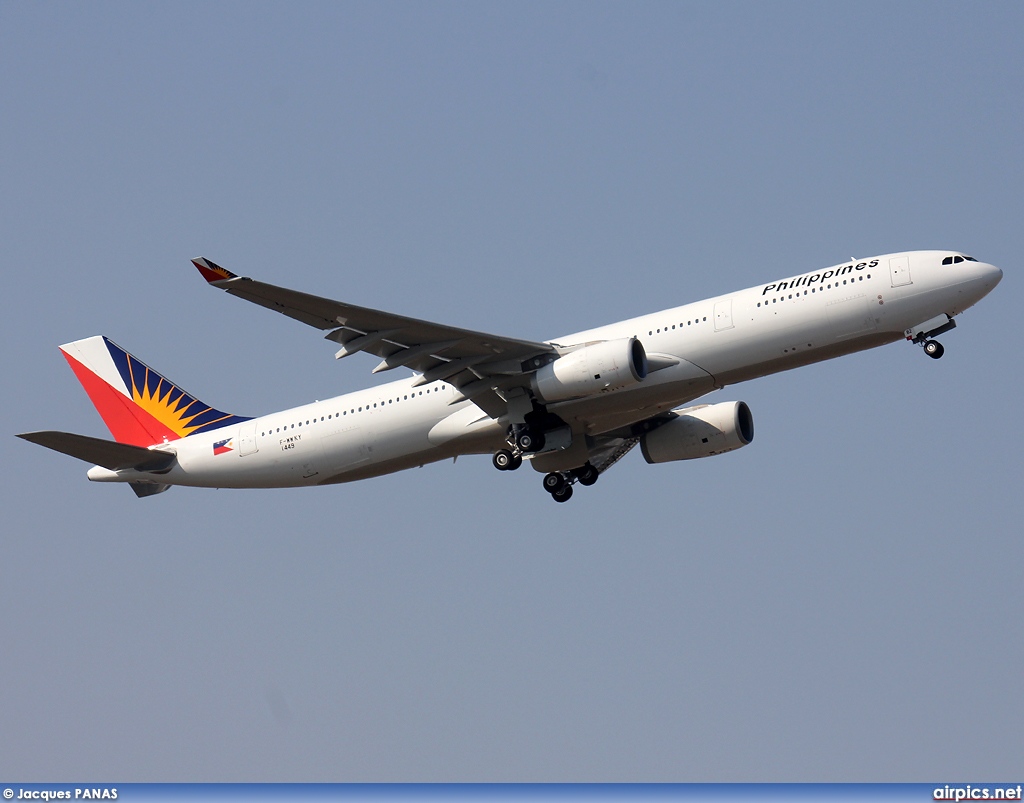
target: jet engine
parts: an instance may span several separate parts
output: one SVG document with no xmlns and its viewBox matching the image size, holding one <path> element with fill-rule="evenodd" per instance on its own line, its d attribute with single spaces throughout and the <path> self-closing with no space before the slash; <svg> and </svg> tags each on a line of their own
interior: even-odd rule
<svg viewBox="0 0 1024 803">
<path fill-rule="evenodd" d="M 747 403 L 741 401 L 695 406 L 675 412 L 675 418 L 642 436 L 640 442 L 642 454 L 649 464 L 700 458 L 728 452 L 746 445 L 752 441 L 754 432 L 752 415 Z"/>
<path fill-rule="evenodd" d="M 622 339 L 591 343 L 564 355 L 537 370 L 532 380 L 533 391 L 545 402 L 554 402 L 583 397 L 602 392 L 610 391 L 636 384 L 647 376 L 647 357 L 642 344 L 636 337 Z"/>
</svg>

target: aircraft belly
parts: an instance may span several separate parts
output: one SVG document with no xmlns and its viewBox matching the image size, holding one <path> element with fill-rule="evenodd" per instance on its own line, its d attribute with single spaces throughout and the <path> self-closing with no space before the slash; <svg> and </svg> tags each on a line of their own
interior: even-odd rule
<svg viewBox="0 0 1024 803">
<path fill-rule="evenodd" d="M 453 457 L 462 453 L 446 447 L 429 449 L 418 452 L 351 466 L 345 470 L 318 478 L 317 484 L 323 485 L 344 483 L 381 476 L 407 469 L 419 467 Z"/>
<path fill-rule="evenodd" d="M 775 357 L 721 372 L 715 375 L 721 386 L 731 385 L 757 378 L 785 371 L 894 342 L 903 339 L 902 333 L 887 331 L 873 331 L 850 336 L 841 340 L 834 340 L 819 347 L 801 350 L 792 350 L 787 353 L 780 353 Z"/>
</svg>

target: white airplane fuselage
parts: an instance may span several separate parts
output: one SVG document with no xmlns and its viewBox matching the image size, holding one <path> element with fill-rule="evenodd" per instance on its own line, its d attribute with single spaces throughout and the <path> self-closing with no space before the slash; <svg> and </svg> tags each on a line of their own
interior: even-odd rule
<svg viewBox="0 0 1024 803">
<path fill-rule="evenodd" d="M 601 434 L 677 407 L 728 385 L 904 339 L 911 328 L 943 314 L 955 316 L 984 297 L 1001 280 L 1002 272 L 992 265 L 967 259 L 955 264 L 941 264 L 951 251 L 918 251 L 884 255 L 850 262 L 548 341 L 561 346 L 634 337 L 641 340 L 651 364 L 651 372 L 634 386 L 547 405 L 572 429 L 574 437 Z M 416 376 L 266 415 L 239 424 L 157 445 L 176 454 L 176 463 L 163 475 L 95 467 L 88 472 L 93 481 L 122 482 L 142 480 L 185 486 L 252 488 L 309 486 L 363 479 L 464 454 L 492 453 L 505 443 L 508 420 L 493 419 L 451 386 L 440 381 L 416 387 Z"/>
</svg>

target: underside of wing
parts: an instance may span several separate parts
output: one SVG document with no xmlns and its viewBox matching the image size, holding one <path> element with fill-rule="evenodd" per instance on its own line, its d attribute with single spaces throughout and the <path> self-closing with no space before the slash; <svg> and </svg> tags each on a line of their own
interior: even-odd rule
<svg viewBox="0 0 1024 803">
<path fill-rule="evenodd" d="M 601 437 L 590 451 L 589 461 L 601 475 L 627 454 L 639 441 L 638 437 L 630 435 L 620 437 Z"/>
<path fill-rule="evenodd" d="M 589 449 L 589 462 L 602 475 L 638 444 L 645 433 L 662 425 L 673 418 L 671 412 L 662 412 L 643 420 L 604 433 L 588 439 Z"/>
<path fill-rule="evenodd" d="M 421 374 L 417 384 L 444 381 L 458 388 L 462 399 L 471 399 L 492 416 L 502 415 L 506 410 L 503 391 L 528 384 L 525 374 L 547 361 L 556 351 L 550 344 L 515 339 L 443 325 L 311 295 L 238 276 L 204 258 L 196 258 L 193 263 L 210 284 L 231 294 L 281 313 L 313 327 L 327 331 L 326 338 L 340 345 L 335 357 L 340 358 L 363 351 L 381 357 L 381 362 L 373 369 L 373 373 L 405 367 Z"/>
</svg>

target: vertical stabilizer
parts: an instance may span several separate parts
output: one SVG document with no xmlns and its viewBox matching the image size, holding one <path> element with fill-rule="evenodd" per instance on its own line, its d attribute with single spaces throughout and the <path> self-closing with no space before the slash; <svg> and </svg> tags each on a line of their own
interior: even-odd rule
<svg viewBox="0 0 1024 803">
<path fill-rule="evenodd" d="M 199 432 L 204 432 L 250 419 L 225 413 L 201 402 L 105 337 L 96 336 L 60 346 L 63 354 L 116 441 L 137 446 L 147 446 L 184 437 Z"/>
</svg>

